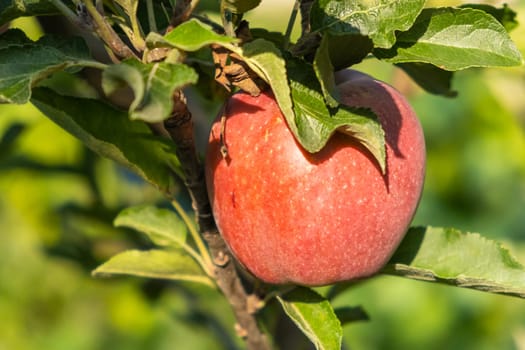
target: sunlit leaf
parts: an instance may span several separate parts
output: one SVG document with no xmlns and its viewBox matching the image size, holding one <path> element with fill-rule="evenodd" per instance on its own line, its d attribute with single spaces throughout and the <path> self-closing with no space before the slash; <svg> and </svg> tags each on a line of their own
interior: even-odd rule
<svg viewBox="0 0 525 350">
<path fill-rule="evenodd" d="M 333 35 L 358 34 L 370 37 L 376 47 L 387 48 L 391 47 L 395 41 L 395 32 L 409 29 L 412 25 L 425 4 L 425 0 L 349 0 L 345 1 L 337 0 L 320 0 L 314 2 L 311 13 L 311 25 L 313 31 L 327 32 Z"/>
<path fill-rule="evenodd" d="M 187 232 L 187 229 L 184 223 L 172 210 L 160 208 L 149 205 L 142 205 L 127 208 L 120 212 L 114 222 L 115 226 L 131 228 L 144 233 L 156 244 L 160 246 L 180 246 L 185 244 Z"/>
<path fill-rule="evenodd" d="M 480 10 L 465 8 L 461 9 L 453 8 L 440 8 L 438 9 L 425 9 L 418 18 L 413 27 L 409 30 L 398 34 L 396 44 L 390 49 L 377 49 L 373 52 L 377 57 L 392 63 L 420 62 L 432 64 L 442 69 L 453 71 L 473 67 L 510 66 L 522 65 L 522 56 L 510 38 L 504 27 L 492 16 Z"/>
<path fill-rule="evenodd" d="M 498 8 L 488 4 L 465 4 L 460 6 L 460 8 L 471 8 L 481 10 L 491 15 L 502 24 L 505 29 L 509 32 L 517 27 L 519 24 L 516 18 L 518 13 L 509 8 L 507 4 L 503 4 L 502 8 Z"/>
<path fill-rule="evenodd" d="M 213 287 L 214 283 L 205 273 L 196 261 L 184 251 L 179 249 L 161 250 L 156 249 L 144 251 L 134 250 L 125 251 L 116 255 L 93 271 L 92 274 L 97 277 L 104 277 L 114 275 L 129 275 L 149 278 L 173 280 L 197 282 L 203 284 Z"/>
<path fill-rule="evenodd" d="M 310 152 L 316 152 L 323 148 L 333 133 L 339 131 L 354 137 L 368 149 L 375 158 L 383 171 L 386 167 L 386 156 L 384 136 L 384 132 L 378 120 L 371 110 L 360 108 L 352 108 L 341 104 L 337 109 L 328 109 L 323 96 L 317 91 L 321 91 L 312 67 L 298 60 L 288 60 L 288 71 L 295 112 L 295 119 L 287 123 L 294 123 L 298 139 L 302 146 Z"/>
<path fill-rule="evenodd" d="M 411 228 L 383 272 L 385 273 L 415 279 L 443 283 L 495 293 L 512 295 L 525 298 L 525 268 L 499 243 L 485 238 L 476 233 L 467 233 L 454 229 L 427 227 Z"/>
<path fill-rule="evenodd" d="M 163 40 L 165 43 L 182 50 L 187 51 L 195 51 L 201 49 L 201 48 L 211 44 L 225 44 L 237 42 L 238 39 L 216 33 L 209 25 L 207 25 L 196 19 L 190 19 L 172 30 L 162 38 L 157 38 L 157 40 Z M 149 40 L 153 40 L 154 37 L 150 37 Z"/>
<path fill-rule="evenodd" d="M 297 326 L 310 340 L 315 346 L 317 350 L 341 350 L 342 330 L 341 324 L 334 311 L 329 301 L 325 299 L 313 290 L 303 287 L 299 287 L 277 298 L 281 304 L 285 312 Z"/>
</svg>

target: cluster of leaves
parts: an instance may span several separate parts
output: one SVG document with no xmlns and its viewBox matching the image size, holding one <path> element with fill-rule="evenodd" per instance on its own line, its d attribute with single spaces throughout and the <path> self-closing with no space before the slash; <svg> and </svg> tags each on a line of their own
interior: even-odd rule
<svg viewBox="0 0 525 350">
<path fill-rule="evenodd" d="M 217 29 L 193 17 L 163 36 L 153 31 L 144 36 L 137 20 L 137 1 L 115 1 L 111 7 L 119 9 L 112 17 L 124 12 L 129 19 L 126 27 L 121 23 L 125 19 L 115 20 L 133 40 L 135 49 L 142 51 L 116 64 L 106 65 L 90 57 L 88 48 L 80 41 L 66 41 L 45 37 L 34 43 L 18 31 L 12 29 L 2 35 L 1 48 L 2 59 L 14 62 L 4 68 L 0 85 L 0 100 L 10 103 L 27 103 L 30 99 L 32 90 L 37 88 L 40 81 L 54 72 L 92 67 L 103 70 L 102 88 L 107 97 L 125 85 L 133 88 L 134 98 L 129 105 L 129 117 L 150 123 L 162 121 L 169 116 L 173 103 L 170 97 L 174 91 L 187 85 L 196 83 L 199 77 L 195 69 L 183 62 L 186 55 L 205 51 L 212 45 L 219 45 L 240 56 L 255 73 L 270 85 L 291 129 L 305 149 L 311 152 L 319 151 L 336 130 L 347 133 L 360 140 L 371 152 L 384 170 L 385 164 L 384 141 L 381 127 L 370 111 L 339 105 L 334 72 L 346 68 L 369 56 L 395 64 L 404 70 L 419 84 L 430 92 L 447 96 L 455 95 L 451 88 L 452 72 L 471 67 L 510 66 L 522 64 L 522 57 L 506 32 L 516 25 L 514 12 L 505 6 L 499 9 L 489 6 L 467 5 L 457 8 L 424 8 L 425 0 L 371 2 L 326 0 L 313 2 L 310 12 L 309 31 L 289 50 L 284 49 L 288 38 L 263 31 L 254 31 L 254 39 L 241 45 L 235 37 L 217 33 Z M 8 2 L 0 10 L 3 23 L 18 16 L 55 14 L 58 9 L 45 2 L 30 2 L 23 8 Z M 221 8 L 225 17 L 227 13 L 239 21 L 243 13 L 257 6 L 257 1 L 224 1 Z M 154 54 L 163 52 L 160 62 Z"/>
<path fill-rule="evenodd" d="M 94 32 L 108 50 L 113 62 L 96 60 L 85 42 L 79 38 L 66 39 L 47 35 L 36 41 L 29 40 L 21 30 L 11 29 L 0 35 L 0 102 L 20 104 L 31 102 L 53 121 L 81 140 L 91 149 L 128 167 L 170 197 L 174 194 L 174 174 L 181 175 L 182 169 L 173 144 L 156 134 L 152 126 L 167 119 L 173 110 L 173 93 L 189 85 L 202 84 L 215 75 L 212 51 L 218 47 L 241 59 L 251 71 L 270 86 L 293 133 L 307 151 L 319 151 L 335 131 L 345 132 L 360 140 L 385 169 L 384 133 L 372 112 L 339 105 L 334 72 L 369 58 L 390 62 L 407 72 L 418 84 L 431 93 L 453 97 L 451 82 L 454 71 L 474 67 L 511 66 L 522 64 L 523 58 L 507 34 L 515 25 L 515 13 L 507 7 L 472 5 L 442 8 L 425 8 L 425 0 L 316 0 L 303 14 L 307 19 L 301 39 L 290 45 L 288 36 L 259 29 L 252 29 L 250 39 L 236 37 L 234 30 L 241 22 L 243 14 L 259 5 L 258 0 L 222 0 L 218 9 L 224 23 L 218 24 L 197 15 L 190 0 L 182 10 L 173 1 L 139 4 L 138 0 L 109 0 L 103 2 L 103 11 L 90 0 L 72 3 L 55 0 L 13 0 L 0 3 L 0 26 L 18 17 L 60 14 L 80 27 Z M 440 282 L 523 297 L 525 293 L 525 269 L 500 246 L 477 235 L 436 228 L 419 228 L 411 230 L 384 272 L 411 278 Z M 170 210 L 147 207 L 126 209 L 116 220 L 116 224 L 143 231 L 159 248 L 145 252 L 129 251 L 116 256 L 95 271 L 95 275 L 124 274 L 198 282 L 211 286 L 215 285 L 210 273 L 211 261 L 202 240 L 182 211 L 183 222 Z M 287 314 L 319 349 L 340 349 L 343 322 L 362 318 L 362 313 L 333 309 L 329 301 L 336 293 L 335 288 L 323 295 L 309 288 L 299 288 L 287 293 L 278 293 L 278 300 Z M 49 78 L 58 72 L 66 72 L 73 79 L 84 79 L 87 69 L 101 70 L 99 94 L 94 98 L 77 91 L 61 91 Z M 133 92 L 124 109 L 111 102 L 112 97 L 128 89 Z M 185 19 L 178 24 L 173 18 Z"/>
</svg>

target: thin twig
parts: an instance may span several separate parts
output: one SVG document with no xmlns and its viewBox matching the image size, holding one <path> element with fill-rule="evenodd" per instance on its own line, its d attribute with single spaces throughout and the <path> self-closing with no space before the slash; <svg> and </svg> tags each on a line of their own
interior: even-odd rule
<svg viewBox="0 0 525 350">
<path fill-rule="evenodd" d="M 285 50 L 288 48 L 290 41 L 291 34 L 293 30 L 298 12 L 300 8 L 300 1 L 296 0 L 289 19 L 284 37 L 284 41 L 283 46 Z"/>
<path fill-rule="evenodd" d="M 225 296 L 232 307 L 235 316 L 237 321 L 237 330 L 239 335 L 244 338 L 248 349 L 253 350 L 270 350 L 271 348 L 268 338 L 261 330 L 253 310 L 253 306 L 249 302 L 254 296 L 247 293 L 242 283 L 232 257 L 224 241 L 217 231 L 212 231 L 202 232 L 205 238 L 211 251 L 217 266 L 215 276 L 217 285 Z M 222 266 L 218 265 L 222 263 Z"/>
<path fill-rule="evenodd" d="M 300 2 L 301 22 L 301 30 L 302 28 L 301 36 L 304 36 L 310 33 L 310 16 L 311 8 L 313 4 L 314 0 L 297 0 Z"/>
<path fill-rule="evenodd" d="M 138 2 L 134 5 L 133 13 L 129 19 L 133 35 L 132 37 L 128 37 L 132 43 L 135 48 L 136 49 L 141 52 L 143 51 L 146 45 L 144 38 L 144 34 L 139 21 L 137 17 L 137 12 Z"/>
<path fill-rule="evenodd" d="M 105 19 L 99 12 L 91 0 L 84 0 L 83 3 L 86 9 L 93 21 L 95 31 L 99 37 L 103 40 L 105 44 L 109 46 L 116 55 L 121 58 L 125 58 L 135 56 L 133 52 L 122 40 Z"/>
<path fill-rule="evenodd" d="M 208 267 L 213 266 L 213 263 L 203 240 L 197 229 L 186 212 L 179 203 L 175 200 L 173 200 L 172 203 L 173 206 L 177 212 L 181 217 L 185 223 L 196 245 L 199 252 L 202 257 L 202 259 Z"/>
<path fill-rule="evenodd" d="M 223 25 L 224 31 L 226 35 L 232 37 L 236 37 L 233 21 L 233 15 L 231 11 L 229 9 L 223 8 L 224 4 L 223 6 L 221 1 L 221 14 Z"/>
<path fill-rule="evenodd" d="M 77 15 L 67 6 L 61 1 L 59 0 L 49 0 L 57 9 L 58 11 L 72 23 L 76 26 L 81 27 L 82 27 L 82 24 Z"/>
<path fill-rule="evenodd" d="M 208 246 L 214 266 L 214 278 L 219 288 L 231 305 L 238 324 L 236 328 L 239 335 L 245 339 L 248 348 L 252 350 L 271 350 L 270 344 L 266 336 L 260 328 L 255 315 L 249 301 L 255 297 L 247 292 L 243 284 L 231 254 L 225 242 L 218 232 L 212 215 L 207 193 L 204 175 L 204 170 L 197 156 L 193 132 L 193 127 L 191 115 L 186 105 L 184 95 L 179 91 L 174 94 L 174 104 L 172 116 L 165 121 L 165 127 L 176 146 L 176 153 L 182 165 L 186 185 L 192 199 L 192 205 L 196 213 L 200 231 Z"/>
<path fill-rule="evenodd" d="M 174 7 L 172 18 L 170 22 L 171 26 L 175 27 L 184 22 L 188 20 L 197 6 L 200 0 L 179 0 L 176 4 L 175 9 Z"/>
</svg>

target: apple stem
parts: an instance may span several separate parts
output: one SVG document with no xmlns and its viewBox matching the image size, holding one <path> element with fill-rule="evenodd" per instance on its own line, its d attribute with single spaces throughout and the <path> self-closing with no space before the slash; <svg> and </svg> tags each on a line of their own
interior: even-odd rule
<svg viewBox="0 0 525 350">
<path fill-rule="evenodd" d="M 254 296 L 247 292 L 233 258 L 225 242 L 216 227 L 208 197 L 204 174 L 204 169 L 196 153 L 192 118 L 182 91 L 178 91 L 173 95 L 174 103 L 172 114 L 163 124 L 176 146 L 176 153 L 181 163 L 184 176 L 184 180 L 192 201 L 192 205 L 195 211 L 200 232 L 207 244 L 213 263 L 212 273 L 218 287 L 230 303 L 237 321 L 236 330 L 245 339 L 248 349 L 255 350 L 271 350 L 270 343 L 266 335 L 259 327 L 257 319 L 250 302 Z"/>
<path fill-rule="evenodd" d="M 228 156 L 228 149 L 225 140 L 225 135 L 226 119 L 226 115 L 224 112 L 221 116 L 220 120 L 221 126 L 219 139 L 220 137 L 220 151 L 221 155 L 225 160 Z"/>
</svg>

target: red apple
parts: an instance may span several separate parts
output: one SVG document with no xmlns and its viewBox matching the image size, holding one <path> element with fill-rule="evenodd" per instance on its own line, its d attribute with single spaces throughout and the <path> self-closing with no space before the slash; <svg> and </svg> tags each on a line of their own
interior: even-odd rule
<svg viewBox="0 0 525 350">
<path fill-rule="evenodd" d="M 387 163 L 386 174 L 382 174 L 374 157 L 352 137 L 336 132 L 322 150 L 314 154 L 307 153 L 295 140 L 272 94 L 264 93 L 256 98 L 241 92 L 230 98 L 212 128 L 206 158 L 206 180 L 213 211 L 218 228 L 233 254 L 246 269 L 263 281 L 276 284 L 289 283 L 312 286 L 358 279 L 372 275 L 384 266 L 402 239 L 414 215 L 423 186 L 425 167 L 425 147 L 422 129 L 414 112 L 404 97 L 391 86 L 358 72 L 349 71 L 337 74 L 342 102 L 351 106 L 371 108 L 378 116 L 385 132 L 386 140 Z M 226 118 L 222 142 L 220 118 L 223 114 Z M 224 158 L 220 149 L 224 143 L 229 154 Z"/>
</svg>

